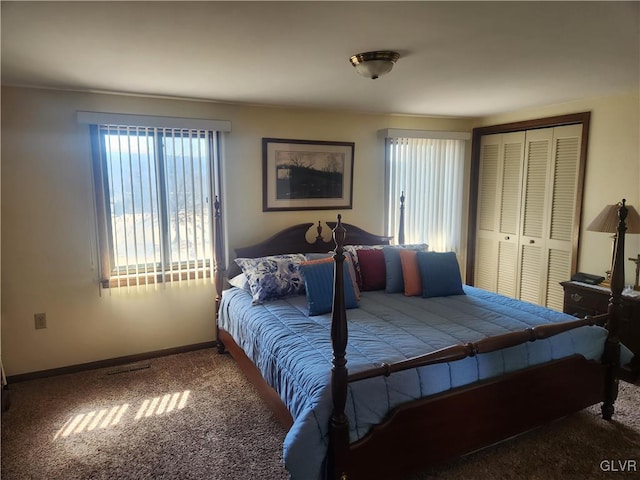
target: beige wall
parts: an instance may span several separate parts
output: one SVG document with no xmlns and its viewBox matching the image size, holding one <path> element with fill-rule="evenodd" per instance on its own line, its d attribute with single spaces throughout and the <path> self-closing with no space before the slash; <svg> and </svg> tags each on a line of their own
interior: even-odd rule
<svg viewBox="0 0 640 480">
<path fill-rule="evenodd" d="M 492 125 L 586 111 L 591 111 L 591 120 L 583 202 L 578 270 L 590 273 L 601 274 L 610 267 L 611 260 L 611 241 L 608 234 L 586 231 L 588 225 L 607 204 L 615 204 L 625 197 L 628 203 L 634 206 L 640 211 L 640 97 L 637 90 L 628 94 L 595 98 L 483 118 L 478 126 Z M 625 259 L 637 255 L 640 251 L 640 235 L 627 235 Z M 629 261 L 625 261 L 626 280 L 628 284 L 634 282 L 635 265 Z"/>
<path fill-rule="evenodd" d="M 255 107 L 114 95 L 86 94 L 29 89 L 2 88 L 2 183 L 1 187 L 2 249 L 2 359 L 8 375 L 24 373 L 208 341 L 213 339 L 214 288 L 209 284 L 180 287 L 171 286 L 133 293 L 122 289 L 101 292 L 97 285 L 90 163 L 90 145 L 86 126 L 76 124 L 75 111 L 82 110 L 231 120 L 233 131 L 225 140 L 226 190 L 224 212 L 228 221 L 229 246 L 247 245 L 293 223 L 334 219 L 337 211 L 290 212 L 262 212 L 261 137 L 348 141 L 355 141 L 354 209 L 342 211 L 345 220 L 374 232 L 383 232 L 384 153 L 376 130 L 384 128 L 406 128 L 469 131 L 472 126 L 489 125 L 583 111 L 592 111 L 589 152 L 586 172 L 579 270 L 598 274 L 608 268 L 610 245 L 607 235 L 583 230 L 605 204 L 618 202 L 623 195 L 634 206 L 640 207 L 640 99 L 638 93 L 592 99 L 489 117 L 473 124 L 471 120 L 404 116 L 369 115 L 330 111 Z M 640 235 L 628 236 L 627 257 L 640 253 Z M 47 312 L 48 329 L 34 330 L 33 313 Z M 633 281 L 633 264 L 627 261 L 627 282 Z"/>
<path fill-rule="evenodd" d="M 384 153 L 376 130 L 384 128 L 405 128 L 470 131 L 470 120 L 358 114 L 330 111 L 254 107 L 137 97 L 12 88 L 2 88 L 2 288 L 2 359 L 8 375 L 25 373 L 214 340 L 214 287 L 208 284 L 185 287 L 168 286 L 141 292 L 127 292 L 124 288 L 101 292 L 97 283 L 90 163 L 91 153 L 87 126 L 76 123 L 76 111 L 82 110 L 231 120 L 233 131 L 225 140 L 226 186 L 224 213 L 228 221 L 229 246 L 247 245 L 292 223 L 335 219 L 336 211 L 262 213 L 261 137 L 271 137 L 355 142 L 354 209 L 342 211 L 345 220 L 374 232 L 383 232 Z M 33 314 L 46 311 L 48 328 L 35 331 Z"/>
<path fill-rule="evenodd" d="M 231 245 L 248 244 L 265 238 L 265 234 L 275 232 L 295 222 L 311 222 L 319 220 L 335 220 L 338 210 L 298 212 L 262 212 L 262 154 L 261 137 L 346 141 L 355 141 L 353 209 L 340 211 L 345 222 L 356 224 L 372 232 L 384 232 L 384 142 L 376 136 L 379 129 L 388 128 L 470 131 L 471 120 L 399 116 L 367 115 L 321 111 L 281 109 L 239 108 L 231 119 L 233 123 L 233 132 L 229 135 L 226 146 L 227 157 L 225 174 L 228 194 L 226 207 L 227 219 L 231 219 L 229 229 Z"/>
</svg>

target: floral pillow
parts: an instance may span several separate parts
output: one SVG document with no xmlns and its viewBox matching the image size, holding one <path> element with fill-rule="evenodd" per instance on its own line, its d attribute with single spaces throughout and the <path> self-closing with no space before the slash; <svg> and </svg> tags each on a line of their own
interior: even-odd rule
<svg viewBox="0 0 640 480">
<path fill-rule="evenodd" d="M 241 268 L 247 280 L 253 299 L 253 303 L 257 304 L 287 296 L 304 293 L 304 282 L 298 268 L 301 262 L 307 261 L 303 254 L 287 254 L 255 258 L 241 258 L 235 259 L 236 264 Z"/>
</svg>

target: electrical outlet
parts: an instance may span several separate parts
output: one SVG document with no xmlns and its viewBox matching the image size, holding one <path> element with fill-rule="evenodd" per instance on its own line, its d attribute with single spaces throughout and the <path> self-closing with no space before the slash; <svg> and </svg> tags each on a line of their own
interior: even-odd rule
<svg viewBox="0 0 640 480">
<path fill-rule="evenodd" d="M 35 328 L 38 329 L 42 329 L 47 328 L 46 319 L 46 313 L 36 313 L 35 315 L 34 313 L 35 324 Z"/>
</svg>

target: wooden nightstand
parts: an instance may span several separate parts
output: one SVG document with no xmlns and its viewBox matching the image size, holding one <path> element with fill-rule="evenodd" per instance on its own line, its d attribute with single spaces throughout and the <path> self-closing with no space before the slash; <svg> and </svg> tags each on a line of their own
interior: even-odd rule
<svg viewBox="0 0 640 480">
<path fill-rule="evenodd" d="M 563 311 L 577 317 L 607 313 L 610 294 L 609 288 L 572 281 L 560 282 L 564 289 L 564 300 Z M 620 341 L 634 353 L 635 357 L 631 365 L 632 369 L 631 374 L 636 382 L 640 381 L 640 295 L 623 295 L 623 317 L 620 327 Z M 627 379 L 625 374 L 620 378 Z"/>
</svg>

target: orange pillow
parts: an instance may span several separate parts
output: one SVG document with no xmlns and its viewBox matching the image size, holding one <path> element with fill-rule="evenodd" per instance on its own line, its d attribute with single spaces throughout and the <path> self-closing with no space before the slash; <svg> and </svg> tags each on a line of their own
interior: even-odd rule
<svg viewBox="0 0 640 480">
<path fill-rule="evenodd" d="M 400 249 L 400 258 L 402 267 L 404 286 L 404 294 L 407 296 L 415 296 L 422 295 L 422 286 L 419 268 L 417 260 L 417 250 Z"/>
</svg>

